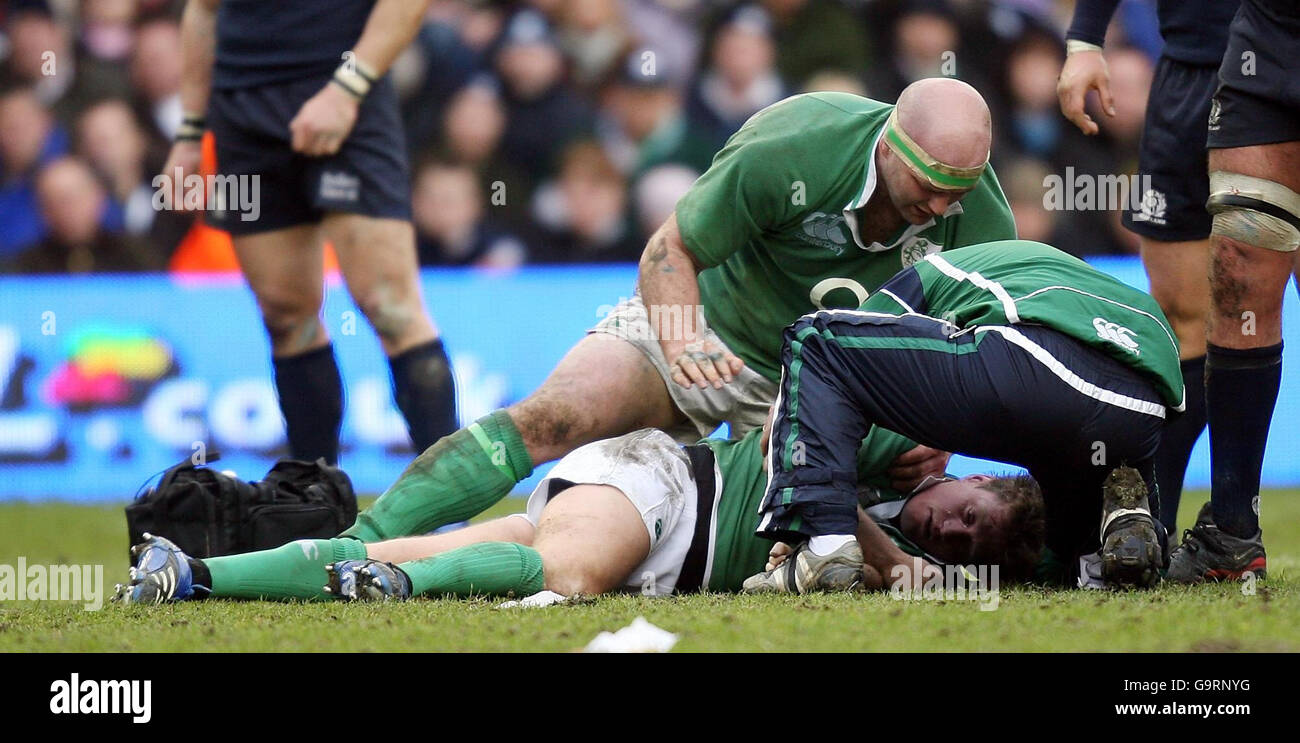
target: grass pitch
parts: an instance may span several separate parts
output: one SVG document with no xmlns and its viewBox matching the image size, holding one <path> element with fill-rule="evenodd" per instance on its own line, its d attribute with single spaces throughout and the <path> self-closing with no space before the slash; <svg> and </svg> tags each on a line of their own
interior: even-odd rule
<svg viewBox="0 0 1300 743">
<path fill-rule="evenodd" d="M 1002 587 L 996 611 L 981 611 L 977 601 L 897 601 L 887 594 L 791 597 L 711 595 L 664 598 L 614 595 L 566 607 L 498 610 L 496 600 L 423 600 L 386 604 L 318 604 L 210 601 L 151 607 L 108 606 L 90 613 L 74 602 L 0 602 L 0 651 L 206 651 L 210 652 L 277 651 L 391 652 L 396 651 L 577 651 L 603 630 L 616 630 L 640 616 L 679 635 L 678 651 L 1300 651 L 1300 491 L 1274 491 L 1263 494 L 1263 525 L 1271 575 L 1248 596 L 1241 584 L 1170 587 L 1143 593 L 1064 591 Z M 104 564 L 105 593 L 126 576 L 125 521 L 120 506 L 5 503 L 0 504 L 0 564 L 14 566 L 21 555 L 28 564 Z M 1180 523 L 1190 524 L 1207 493 L 1185 493 Z M 523 501 L 509 499 L 491 514 L 519 511 Z"/>
</svg>

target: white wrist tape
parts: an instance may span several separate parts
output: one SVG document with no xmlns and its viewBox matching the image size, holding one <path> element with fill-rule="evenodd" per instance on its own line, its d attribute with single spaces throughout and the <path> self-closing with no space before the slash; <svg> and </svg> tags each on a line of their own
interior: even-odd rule
<svg viewBox="0 0 1300 743">
<path fill-rule="evenodd" d="M 1068 39 L 1066 43 L 1067 56 L 1077 52 L 1090 51 L 1100 52 L 1103 50 L 1101 46 L 1088 42 L 1076 39 Z"/>
<path fill-rule="evenodd" d="M 352 58 L 345 61 L 335 70 L 332 81 L 359 100 L 368 94 L 377 77 L 373 71 L 359 59 Z"/>
</svg>

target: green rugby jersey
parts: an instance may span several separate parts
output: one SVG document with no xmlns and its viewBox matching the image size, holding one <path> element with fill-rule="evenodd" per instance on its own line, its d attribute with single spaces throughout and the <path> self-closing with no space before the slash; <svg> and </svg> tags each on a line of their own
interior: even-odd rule
<svg viewBox="0 0 1300 743">
<path fill-rule="evenodd" d="M 1050 327 L 1101 351 L 1141 373 L 1153 383 L 1167 406 L 1182 410 L 1184 391 L 1177 340 L 1164 314 L 1152 297 L 1047 244 L 1011 239 L 927 256 L 914 266 L 919 286 L 903 277 L 887 291 L 878 292 L 861 304 L 861 310 L 891 313 L 915 312 L 947 320 L 960 328 L 1028 323 Z"/>
<path fill-rule="evenodd" d="M 710 168 L 676 204 L 676 218 L 685 244 L 702 267 L 699 284 L 705 318 L 725 343 L 753 369 L 771 380 L 779 379 L 782 330 L 800 316 L 818 309 L 856 307 L 887 279 L 924 256 L 944 249 L 1017 237 L 1011 211 L 991 167 L 986 169 L 978 185 L 942 216 L 923 225 L 907 225 L 886 243 L 861 244 L 854 211 L 866 203 L 876 188 L 875 147 L 893 106 L 850 94 L 822 92 L 794 96 L 756 113 L 717 154 Z"/>
<path fill-rule="evenodd" d="M 761 429 L 754 429 L 738 440 L 706 439 L 700 441 L 712 448 L 722 479 L 722 489 L 713 526 L 714 546 L 708 590 L 722 592 L 739 591 L 745 579 L 762 571 L 773 542 L 754 535 L 760 520 L 759 508 L 766 489 L 767 478 L 760 449 Z M 885 470 L 898 455 L 914 447 L 916 443 L 891 431 L 874 427 L 857 452 L 860 483 L 871 486 L 874 498 L 885 500 L 903 498 L 904 494 L 890 489 Z M 910 546 L 895 532 L 886 530 L 906 551 Z"/>
</svg>

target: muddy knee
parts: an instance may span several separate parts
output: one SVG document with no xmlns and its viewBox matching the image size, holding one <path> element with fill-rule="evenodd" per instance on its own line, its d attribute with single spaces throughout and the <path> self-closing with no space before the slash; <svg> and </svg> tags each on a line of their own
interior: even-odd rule
<svg viewBox="0 0 1300 743">
<path fill-rule="evenodd" d="M 400 290 L 392 282 L 379 282 L 363 292 L 354 293 L 354 299 L 378 335 L 383 339 L 393 342 L 403 339 L 422 318 L 423 310 L 411 298 L 408 293 Z"/>
<path fill-rule="evenodd" d="M 274 350 L 282 354 L 292 354 L 308 350 L 325 337 L 324 329 L 319 320 L 319 301 L 282 295 L 257 297 L 263 323 Z"/>
<path fill-rule="evenodd" d="M 1290 273 L 1289 260 L 1277 261 L 1276 257 L 1284 254 L 1267 254 L 1239 241 L 1215 235 L 1212 252 L 1211 288 L 1212 306 L 1209 318 L 1212 342 L 1221 343 L 1228 336 L 1236 336 L 1238 332 L 1246 336 L 1272 336 L 1280 333 L 1283 290 Z"/>
</svg>

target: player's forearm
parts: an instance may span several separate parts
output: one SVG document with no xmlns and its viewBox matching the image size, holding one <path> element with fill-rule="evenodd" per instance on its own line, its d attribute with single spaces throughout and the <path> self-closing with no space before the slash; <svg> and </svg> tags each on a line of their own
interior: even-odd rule
<svg viewBox="0 0 1300 743">
<path fill-rule="evenodd" d="M 894 565 L 903 564 L 911 565 L 913 558 L 901 550 L 889 537 L 866 513 L 863 509 L 859 508 L 856 538 L 862 550 L 865 563 L 874 568 L 883 576 L 889 576 Z"/>
<path fill-rule="evenodd" d="M 363 65 L 377 77 L 383 76 L 401 52 L 414 38 L 420 27 L 431 0 L 378 0 L 371 12 L 362 33 L 353 50 L 357 61 Z"/>
<path fill-rule="evenodd" d="M 220 0 L 188 0 L 181 18 L 180 33 L 182 48 L 182 68 L 180 94 L 182 109 L 187 115 L 202 116 L 206 110 L 210 91 L 215 52 L 216 18 Z"/>
<path fill-rule="evenodd" d="M 681 353 L 687 343 L 699 339 L 684 336 L 688 327 L 692 333 L 700 326 L 696 323 L 700 297 L 697 279 L 698 269 L 677 228 L 675 216 L 671 216 L 650 239 L 640 259 L 638 285 L 651 325 L 668 359 L 672 359 Z M 691 319 L 689 326 L 686 321 L 688 315 Z"/>
</svg>

